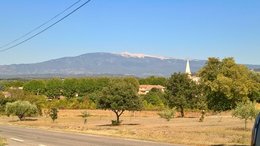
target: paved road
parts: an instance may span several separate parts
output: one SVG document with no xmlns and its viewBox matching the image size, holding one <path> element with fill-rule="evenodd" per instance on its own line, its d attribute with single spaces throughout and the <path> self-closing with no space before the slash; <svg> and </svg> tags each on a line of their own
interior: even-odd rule
<svg viewBox="0 0 260 146">
<path fill-rule="evenodd" d="M 6 138 L 8 142 L 9 146 L 176 146 L 178 145 L 174 145 L 162 143 L 158 143 L 138 140 L 125 139 L 121 138 L 117 138 L 101 136 L 87 135 L 83 134 L 79 134 L 64 132 L 57 132 L 39 129 L 29 128 L 25 128 L 17 126 L 1 125 L 0 126 L 0 135 Z"/>
</svg>

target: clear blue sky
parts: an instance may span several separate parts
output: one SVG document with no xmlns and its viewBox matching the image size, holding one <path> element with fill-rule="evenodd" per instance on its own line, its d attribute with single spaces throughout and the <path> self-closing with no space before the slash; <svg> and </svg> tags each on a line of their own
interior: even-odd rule
<svg viewBox="0 0 260 146">
<path fill-rule="evenodd" d="M 0 64 L 27 63 L 32 63 L 68 56 L 74 56 L 86 53 L 95 52 L 108 52 L 117 53 L 124 52 L 139 53 L 179 58 L 206 59 L 211 56 L 223 58 L 233 56 L 238 63 L 243 63 L 260 64 L 260 0 L 91 0 L 93 1 L 60 23 L 39 36 L 22 45 L 8 51 L 0 53 Z M 64 9 L 77 0 L 0 0 L 0 46 L 16 38 L 52 17 Z"/>
</svg>

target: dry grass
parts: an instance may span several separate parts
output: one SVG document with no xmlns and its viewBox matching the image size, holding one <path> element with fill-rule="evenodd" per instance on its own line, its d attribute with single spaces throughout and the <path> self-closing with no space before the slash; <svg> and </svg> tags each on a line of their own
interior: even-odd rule
<svg viewBox="0 0 260 146">
<path fill-rule="evenodd" d="M 0 138 L 0 146 L 5 146 L 6 144 L 6 139 L 5 139 L 1 137 Z"/>
<path fill-rule="evenodd" d="M 232 118 L 230 113 L 223 113 L 221 115 L 211 115 L 206 117 L 204 122 L 198 122 L 199 118 L 199 113 L 188 113 L 186 118 L 176 118 L 169 122 L 159 117 L 156 112 L 149 111 L 135 112 L 127 112 L 122 116 L 123 124 L 120 126 L 113 126 L 109 125 L 114 118 L 114 114 L 110 111 L 94 110 L 88 110 L 92 116 L 88 118 L 87 124 L 84 125 L 84 121 L 82 117 L 80 117 L 82 110 L 60 110 L 58 119 L 53 123 L 50 118 L 40 117 L 35 121 L 17 121 L 17 117 L 1 117 L 1 121 L 4 123 L 8 123 L 51 129 L 75 131 L 85 133 L 123 137 L 131 138 L 165 142 L 181 144 L 199 145 L 234 144 L 244 144 L 249 145 L 251 133 L 251 128 L 253 124 L 253 120 L 247 124 L 250 129 L 244 130 L 244 121 L 233 117 Z"/>
</svg>

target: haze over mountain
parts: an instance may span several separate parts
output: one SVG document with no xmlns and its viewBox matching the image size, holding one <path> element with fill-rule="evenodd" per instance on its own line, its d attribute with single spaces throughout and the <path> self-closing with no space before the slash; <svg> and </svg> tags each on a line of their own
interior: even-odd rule
<svg viewBox="0 0 260 146">
<path fill-rule="evenodd" d="M 78 56 L 72 57 L 66 57 L 47 61 L 38 63 L 26 64 L 0 65 L 0 77 L 42 77 L 65 76 L 82 76 L 105 75 L 131 75 L 141 77 L 149 76 L 153 75 L 158 76 L 169 76 L 175 72 L 184 72 L 185 70 L 186 60 L 182 59 L 178 59 L 155 56 L 140 54 L 136 54 L 124 53 L 120 54 L 106 53 L 89 53 Z M 190 60 L 191 71 L 196 72 L 205 64 L 206 60 Z M 256 68 L 260 68 L 260 65 L 247 65 L 252 69 Z"/>
</svg>

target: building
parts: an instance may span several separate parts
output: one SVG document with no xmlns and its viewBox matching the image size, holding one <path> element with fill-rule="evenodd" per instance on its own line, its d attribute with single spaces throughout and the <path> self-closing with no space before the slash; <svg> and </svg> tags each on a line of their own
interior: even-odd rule
<svg viewBox="0 0 260 146">
<path fill-rule="evenodd" d="M 189 77 L 192 75 L 190 67 L 189 60 L 187 60 L 186 65 L 185 73 L 188 74 Z"/>
<path fill-rule="evenodd" d="M 199 83 L 200 78 L 194 75 L 193 76 L 191 72 L 190 65 L 188 58 L 187 61 L 186 66 L 185 73 L 189 75 L 187 76 L 192 80 L 197 83 Z"/>
<path fill-rule="evenodd" d="M 138 94 L 141 95 L 145 95 L 150 92 L 153 88 L 156 89 L 161 90 L 159 91 L 164 92 L 165 91 L 165 87 L 164 87 L 160 85 L 141 85 L 139 86 L 139 90 Z"/>
</svg>

